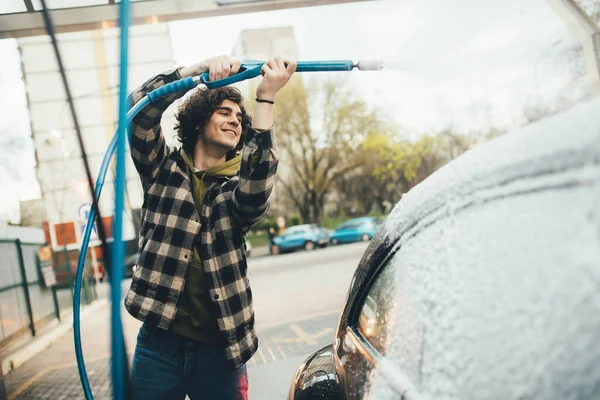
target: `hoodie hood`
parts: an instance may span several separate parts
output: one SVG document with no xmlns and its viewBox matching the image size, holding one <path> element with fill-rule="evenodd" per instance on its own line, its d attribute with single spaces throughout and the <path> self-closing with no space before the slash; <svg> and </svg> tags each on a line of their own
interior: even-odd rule
<svg viewBox="0 0 600 400">
<path fill-rule="evenodd" d="M 199 213 L 201 213 L 201 208 L 206 194 L 211 184 L 216 181 L 223 180 L 227 180 L 237 174 L 240 168 L 241 162 L 241 156 L 237 156 L 230 160 L 208 169 L 205 171 L 196 171 L 191 157 L 182 149 L 180 149 L 180 156 L 185 163 L 188 171 L 194 202 Z"/>
<path fill-rule="evenodd" d="M 227 161 L 204 171 L 197 170 L 194 166 L 192 157 L 189 156 L 182 147 L 180 150 L 180 154 L 186 165 L 189 171 L 193 172 L 195 176 L 203 180 L 207 177 L 225 177 L 230 178 L 238 174 L 241 164 L 241 155 L 238 155 Z"/>
</svg>

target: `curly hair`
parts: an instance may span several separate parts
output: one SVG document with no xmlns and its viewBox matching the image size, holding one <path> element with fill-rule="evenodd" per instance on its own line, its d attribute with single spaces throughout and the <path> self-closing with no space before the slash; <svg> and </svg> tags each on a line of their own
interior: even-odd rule
<svg viewBox="0 0 600 400">
<path fill-rule="evenodd" d="M 244 100 L 240 91 L 236 88 L 228 86 L 214 89 L 201 88 L 193 92 L 179 108 L 175 116 L 177 121 L 175 127 L 177 134 L 177 140 L 182 143 L 184 150 L 189 153 L 192 153 L 198 138 L 202 131 L 199 131 L 195 128 L 199 126 L 204 127 L 218 107 L 226 100 L 231 101 L 239 105 L 242 115 L 242 134 L 237 147 L 226 155 L 228 160 L 243 148 L 244 137 L 251 122 L 251 118 L 247 113 L 243 105 Z"/>
</svg>

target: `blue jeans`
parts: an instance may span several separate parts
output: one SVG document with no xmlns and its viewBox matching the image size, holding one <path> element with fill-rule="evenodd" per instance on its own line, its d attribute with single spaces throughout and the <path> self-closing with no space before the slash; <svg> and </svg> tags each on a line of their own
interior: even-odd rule
<svg viewBox="0 0 600 400">
<path fill-rule="evenodd" d="M 145 323 L 140 329 L 132 365 L 131 378 L 131 387 L 134 399 L 142 399 L 146 400 L 157 399 L 185 399 L 186 393 L 191 400 L 210 400 L 214 399 L 225 400 L 247 400 L 248 383 L 245 365 L 234 370 L 226 359 L 224 348 L 219 346 L 188 339 L 174 333 L 157 328 L 148 328 Z"/>
</svg>

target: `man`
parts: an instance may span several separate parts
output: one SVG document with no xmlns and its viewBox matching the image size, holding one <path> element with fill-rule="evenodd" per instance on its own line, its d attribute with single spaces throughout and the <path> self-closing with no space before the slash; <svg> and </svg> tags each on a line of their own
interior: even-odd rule
<svg viewBox="0 0 600 400">
<path fill-rule="evenodd" d="M 269 244 L 268 246 L 270 255 L 271 254 L 273 254 L 273 250 L 275 234 L 275 229 L 272 227 L 270 227 L 268 231 L 268 239 Z"/>
<path fill-rule="evenodd" d="M 230 87 L 209 90 L 205 88 L 195 90 L 179 108 L 176 127 L 181 148 L 167 148 L 160 126 L 161 116 L 169 105 L 185 93 L 179 93 L 165 97 L 143 109 L 131 123 L 131 155 L 142 182 L 144 197 L 139 244 L 140 256 L 125 303 L 128 312 L 143 323 L 138 336 L 131 374 L 131 387 L 135 399 L 184 399 L 186 394 L 192 399 L 247 399 L 247 380 L 245 364 L 257 350 L 258 342 L 254 329 L 252 295 L 246 273 L 244 238 L 249 229 L 266 214 L 277 168 L 277 155 L 274 146 L 273 107 L 275 95 L 288 82 L 297 65 L 277 58 L 266 62 L 261 71 L 262 78 L 257 88 L 254 117 L 250 118 L 246 113 L 240 91 Z M 183 77 L 199 75 L 208 71 L 211 82 L 238 73 L 240 63 L 224 56 L 209 59 L 204 62 L 153 77 L 131 94 L 132 106 L 152 90 Z"/>
</svg>

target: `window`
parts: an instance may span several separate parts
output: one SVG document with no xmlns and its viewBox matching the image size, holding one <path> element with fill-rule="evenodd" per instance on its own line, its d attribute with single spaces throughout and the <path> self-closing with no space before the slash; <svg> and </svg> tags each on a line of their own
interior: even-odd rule
<svg viewBox="0 0 600 400">
<path fill-rule="evenodd" d="M 358 330 L 363 337 L 377 349 L 380 353 L 384 355 L 386 350 L 391 323 L 395 308 L 395 291 L 396 287 L 395 280 L 396 263 L 389 263 L 379 274 L 369 289 L 360 311 L 358 323 Z"/>
<path fill-rule="evenodd" d="M 355 228 L 360 226 L 365 222 L 361 221 L 349 221 L 344 223 L 337 229 L 350 229 Z"/>
<path fill-rule="evenodd" d="M 307 231 L 307 227 L 305 226 L 294 226 L 296 227 L 291 227 L 287 229 L 284 233 L 284 234 L 289 235 L 297 234 L 301 233 L 305 233 Z"/>
</svg>

